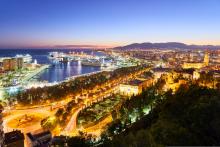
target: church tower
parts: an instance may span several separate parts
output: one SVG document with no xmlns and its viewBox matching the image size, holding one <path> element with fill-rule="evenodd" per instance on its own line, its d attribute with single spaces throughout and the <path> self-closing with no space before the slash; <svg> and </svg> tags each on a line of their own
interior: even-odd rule
<svg viewBox="0 0 220 147">
<path fill-rule="evenodd" d="M 209 65 L 209 55 L 207 51 L 204 56 L 204 65 L 207 66 Z"/>
</svg>

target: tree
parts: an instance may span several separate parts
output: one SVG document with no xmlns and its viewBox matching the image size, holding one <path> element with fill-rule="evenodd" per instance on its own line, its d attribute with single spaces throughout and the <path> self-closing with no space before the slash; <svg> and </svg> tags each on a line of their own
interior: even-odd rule
<svg viewBox="0 0 220 147">
<path fill-rule="evenodd" d="M 112 140 L 107 143 L 110 146 L 124 146 L 122 145 L 131 146 L 170 146 L 220 146 L 220 120 L 219 116 L 220 108 L 220 90 L 212 89 L 193 84 L 191 85 L 182 85 L 173 95 L 170 90 L 170 92 L 165 93 L 162 95 L 163 99 L 157 98 L 155 99 L 160 101 L 160 103 L 154 106 L 152 110 L 148 115 L 143 117 L 139 120 L 129 126 L 125 131 L 121 132 L 117 132 L 119 121 L 109 126 L 109 132 L 114 132 Z M 136 106 L 135 105 L 131 105 L 132 99 L 124 103 L 122 107 L 123 109 Z M 146 92 L 142 97 L 148 97 Z M 126 112 L 124 116 L 126 116 Z"/>
<path fill-rule="evenodd" d="M 68 139 L 67 143 L 69 147 L 89 147 L 89 146 L 86 142 L 85 138 L 81 137 L 70 137 L 72 138 Z"/>
<path fill-rule="evenodd" d="M 220 89 L 220 83 L 219 81 L 216 85 L 216 87 L 219 91 Z"/>
<path fill-rule="evenodd" d="M 63 108 L 59 108 L 56 113 L 55 115 L 56 117 L 60 117 L 64 112 L 64 109 Z"/>
</svg>

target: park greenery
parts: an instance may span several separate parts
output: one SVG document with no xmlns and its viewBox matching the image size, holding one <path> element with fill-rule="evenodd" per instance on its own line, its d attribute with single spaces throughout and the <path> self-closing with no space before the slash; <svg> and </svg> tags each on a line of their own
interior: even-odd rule
<svg viewBox="0 0 220 147">
<path fill-rule="evenodd" d="M 124 147 L 130 146 L 131 147 L 153 146 L 151 147 L 163 146 L 216 146 L 220 145 L 220 120 L 218 116 L 220 111 L 220 89 L 218 85 L 219 80 L 214 79 L 217 83 L 215 87 L 208 86 L 213 83 L 213 75 L 210 73 L 205 73 L 197 80 L 193 80 L 183 84 L 174 92 L 172 90 L 164 91 L 164 87 L 167 83 L 164 75 L 153 85 L 143 90 L 142 94 L 135 96 L 133 96 L 129 99 L 125 99 L 118 108 L 111 111 L 111 113 L 113 120 L 107 127 L 107 128 L 103 133 L 100 140 L 93 142 L 92 139 L 87 137 L 83 134 L 77 138 L 73 137 L 71 142 L 77 147 L 79 143 L 87 146 Z"/>
<path fill-rule="evenodd" d="M 125 129 L 133 123 L 139 120 L 150 112 L 155 106 L 158 103 L 164 98 L 166 93 L 162 92 L 162 90 L 166 83 L 162 76 L 154 85 L 153 85 L 143 90 L 141 94 L 134 96 L 131 97 L 131 98 L 124 101 L 121 106 L 120 109 L 117 110 L 117 112 L 113 111 L 112 117 L 113 116 L 117 116 L 112 118 L 115 120 L 110 124 L 109 124 L 107 132 L 108 136 L 113 136 L 118 133 Z M 173 92 L 171 91 L 167 91 L 171 93 Z M 115 112 L 117 115 L 114 115 Z"/>
<path fill-rule="evenodd" d="M 139 102 L 134 101 L 130 100 L 126 102 L 122 110 L 121 114 L 123 119 L 118 119 L 111 123 L 106 133 L 102 135 L 102 141 L 105 142 L 101 145 L 106 147 L 111 146 L 132 146 L 136 147 L 149 146 L 208 146 L 216 146 L 220 145 L 220 120 L 218 116 L 220 111 L 220 91 L 217 89 L 212 89 L 193 84 L 190 85 L 181 85 L 178 90 L 173 95 L 171 91 L 166 92 L 161 95 L 156 93 L 150 96 L 150 98 L 148 93 L 142 94 L 137 97 L 135 97 L 137 101 L 143 101 L 144 97 L 148 97 L 148 104 L 151 104 L 151 96 L 153 96 L 154 102 L 154 106 L 150 113 L 138 119 L 132 124 L 129 116 L 126 124 L 123 123 L 124 115 L 128 116 L 134 112 L 133 110 L 142 107 Z M 142 112 L 139 109 L 138 118 Z M 129 108 L 128 110 L 124 108 Z M 127 125 L 126 127 L 123 125 Z"/>
<path fill-rule="evenodd" d="M 66 106 L 67 107 L 62 108 L 59 108 L 56 112 L 54 116 L 50 116 L 45 118 L 41 121 L 41 124 L 42 128 L 49 130 L 53 130 L 57 127 L 60 126 L 58 127 L 64 128 L 70 119 L 71 116 L 74 111 L 77 107 L 76 107 L 77 105 L 74 100 L 70 101 Z"/>
<path fill-rule="evenodd" d="M 212 72 L 201 72 L 200 77 L 197 81 L 199 83 L 201 84 L 199 85 L 204 85 L 214 88 L 220 88 L 220 78 L 216 78 L 214 77 L 214 73 Z"/>
<path fill-rule="evenodd" d="M 64 99 L 69 96 L 73 97 L 78 94 L 82 92 L 82 90 L 86 89 L 87 90 L 94 88 L 96 86 L 100 86 L 105 83 L 110 81 L 117 80 L 128 75 L 146 68 L 146 66 L 142 65 L 140 66 L 126 67 L 120 68 L 110 72 L 105 71 L 93 75 L 87 76 L 78 77 L 74 79 L 67 82 L 64 82 L 58 85 L 57 85 L 46 87 L 40 88 L 42 87 L 28 89 L 25 91 L 21 92 L 17 94 L 16 98 L 19 104 L 27 105 L 30 104 L 45 104 L 45 102 L 49 102 L 58 101 Z"/>
<path fill-rule="evenodd" d="M 111 115 L 111 112 L 118 107 L 120 107 L 121 103 L 125 98 L 119 95 L 114 95 L 109 97 L 108 97 L 103 100 L 103 101 L 96 103 L 85 109 L 80 112 L 78 118 L 77 118 L 79 127 L 80 126 L 83 126 L 84 128 L 89 125 L 95 123 L 101 119 L 109 115 Z"/>
</svg>

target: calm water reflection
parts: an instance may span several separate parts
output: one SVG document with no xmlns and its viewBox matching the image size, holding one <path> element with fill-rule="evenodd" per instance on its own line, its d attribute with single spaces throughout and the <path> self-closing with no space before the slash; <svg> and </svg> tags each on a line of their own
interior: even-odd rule
<svg viewBox="0 0 220 147">
<path fill-rule="evenodd" d="M 68 49 L 63 50 L 55 49 L 57 50 L 49 49 L 1 49 L 0 52 L 0 57 L 12 57 L 16 55 L 17 54 L 29 54 L 31 55 L 33 60 L 35 60 L 36 59 L 39 64 L 49 64 L 53 65 L 48 69 L 41 73 L 35 77 L 34 76 L 35 80 L 52 82 L 65 80 L 66 78 L 77 75 L 88 73 L 101 70 L 100 69 L 100 67 L 82 66 L 78 62 L 64 63 L 59 63 L 59 62 L 55 64 L 48 58 L 49 52 L 54 52 L 54 51 L 67 53 L 71 51 L 78 52 L 83 52 L 88 54 L 92 54 L 100 56 L 104 55 L 104 54 L 100 52 L 96 52 L 88 49 L 86 51 L 85 49 L 81 50 L 66 50 Z"/>
<path fill-rule="evenodd" d="M 42 73 L 36 77 L 39 81 L 44 81 L 53 82 L 65 80 L 66 78 L 77 75 L 88 73 L 101 70 L 100 69 L 100 67 L 82 66 L 80 62 L 71 62 L 67 63 L 58 63 L 53 65 L 48 69 L 46 70 Z"/>
</svg>

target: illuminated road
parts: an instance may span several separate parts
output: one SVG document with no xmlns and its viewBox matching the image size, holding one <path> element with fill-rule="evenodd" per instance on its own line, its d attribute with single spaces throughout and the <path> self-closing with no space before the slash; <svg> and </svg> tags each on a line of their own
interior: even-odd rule
<svg viewBox="0 0 220 147">
<path fill-rule="evenodd" d="M 95 95 L 93 99 L 88 99 L 90 100 L 86 102 L 92 104 L 93 103 L 101 101 L 105 98 L 108 97 L 116 91 L 117 91 L 119 84 L 122 84 L 120 83 L 125 82 L 131 80 L 136 76 L 141 74 L 146 71 L 148 71 L 151 69 L 149 68 L 147 69 L 146 69 L 140 72 L 137 72 L 137 73 L 130 76 L 128 76 L 123 79 L 118 80 L 115 84 L 115 82 L 110 83 L 110 89 L 105 90 L 105 92 L 100 93 L 102 94 L 96 95 Z M 90 105 L 81 105 L 80 107 L 75 110 L 71 117 L 71 118 L 63 132 L 60 134 L 69 135 L 74 134 L 73 132 L 77 133 L 76 132 L 77 126 L 77 117 L 80 111 L 84 109 Z"/>
<path fill-rule="evenodd" d="M 66 134 L 71 133 L 75 128 L 76 130 L 76 124 L 77 124 L 76 120 L 79 113 L 83 108 L 84 107 L 81 107 L 77 108 L 77 109 L 73 114 L 71 117 L 70 121 L 69 122 L 64 130 L 65 135 Z"/>
<path fill-rule="evenodd" d="M 45 118 L 49 116 L 53 116 L 56 112 L 58 108 L 62 107 L 67 104 L 70 100 L 68 99 L 62 101 L 43 105 L 37 105 L 30 107 L 21 107 L 21 106 L 14 108 L 12 108 L 9 110 L 6 109 L 4 112 L 5 116 L 4 115 L 4 120 L 3 124 L 5 132 L 9 132 L 15 129 L 21 130 L 21 131 L 25 133 L 32 132 L 36 131 L 41 129 L 41 125 L 40 124 L 41 120 L 38 122 L 29 126 L 21 127 L 23 128 L 10 127 L 7 123 L 13 120 L 26 114 L 28 115 L 33 114 L 37 114 L 41 116 L 43 117 L 41 118 Z M 51 111 L 51 106 L 56 106 L 56 108 Z"/>
<path fill-rule="evenodd" d="M 22 116 L 26 114 L 37 114 L 42 115 L 43 119 L 44 118 L 48 116 L 53 116 L 56 112 L 56 110 L 60 107 L 66 106 L 68 102 L 69 102 L 73 99 L 69 97 L 62 101 L 43 105 L 37 105 L 30 107 L 17 107 L 13 109 L 9 110 L 6 111 L 7 115 L 4 116 L 4 129 L 6 133 L 15 129 L 18 129 L 25 133 L 32 132 L 36 131 L 41 129 L 40 121 L 31 125 L 26 126 L 22 128 L 11 127 L 7 124 L 12 120 Z M 103 88 L 104 88 L 104 90 L 100 92 L 98 93 L 100 94 L 94 94 L 93 97 L 87 98 L 84 102 L 84 104 L 78 104 L 78 105 L 72 115 L 67 125 L 61 133 L 65 135 L 70 135 L 74 133 L 72 132 L 77 132 L 77 117 L 80 111 L 93 104 L 94 103 L 101 101 L 105 98 L 108 97 L 116 91 L 118 90 L 118 86 L 123 82 L 125 82 L 130 80 L 134 78 L 135 76 L 140 74 L 150 69 L 146 69 L 139 72 L 137 72 L 128 76 L 124 75 L 126 76 L 116 79 L 108 83 L 106 83 L 100 86 L 100 85 L 94 88 L 94 90 L 88 90 L 87 94 L 88 94 L 92 91 L 96 93 L 98 89 Z M 51 106 L 55 106 L 57 108 L 52 111 L 51 110 Z"/>
<path fill-rule="evenodd" d="M 18 129 L 18 128 L 13 128 L 8 125 L 8 121 L 9 122 L 17 118 L 26 114 L 37 114 L 35 113 L 42 115 L 44 117 L 45 117 L 49 116 L 55 112 L 53 112 L 50 111 L 50 107 L 48 106 L 49 107 L 37 108 L 33 109 L 17 110 L 11 110 L 7 113 L 10 113 L 8 114 L 4 117 L 4 124 L 3 122 L 5 132 L 9 132 L 15 129 Z M 41 129 L 40 120 L 39 122 L 33 125 L 27 126 L 28 127 L 19 128 L 19 131 L 20 130 L 25 133 L 30 132 L 31 132 Z"/>
<path fill-rule="evenodd" d="M 81 105 L 78 109 L 77 107 L 77 110 L 75 110 L 71 117 L 71 118 L 66 127 L 64 130 L 63 134 L 70 134 L 75 131 L 76 131 L 77 125 L 77 117 L 79 113 L 81 110 L 86 108 L 85 105 Z M 116 87 L 112 88 L 109 90 L 97 96 L 94 96 L 98 98 L 101 97 L 105 98 L 105 97 L 109 96 L 109 94 L 113 93 L 115 89 L 115 88 Z M 97 99 L 96 102 L 97 100 L 101 101 L 101 99 Z M 95 100 L 91 99 L 91 102 Z"/>
<path fill-rule="evenodd" d="M 4 115 L 3 127 L 4 125 L 4 132 L 10 132 L 14 130 L 21 130 L 24 134 L 31 132 L 34 132 L 42 130 L 41 123 L 41 119 L 33 123 L 31 122 L 27 123 L 27 125 L 18 127 L 13 127 L 8 123 L 16 119 L 23 116 L 27 114 L 28 115 L 35 115 L 42 116 L 42 118 L 44 118 L 48 116 L 55 115 L 53 114 L 57 111 L 50 111 L 51 106 L 44 106 L 42 107 L 32 108 L 27 109 L 27 108 L 22 109 L 24 110 L 13 110 L 7 111 L 8 115 L 7 113 L 5 117 Z M 24 142 L 26 147 L 28 147 L 27 139 L 26 138 L 26 134 Z"/>
<path fill-rule="evenodd" d="M 105 128 L 108 123 L 112 122 L 112 118 L 110 114 L 109 116 L 108 116 L 103 120 L 99 122 L 93 126 L 92 126 L 84 129 L 83 127 L 82 131 L 88 133 L 86 134 L 91 134 L 96 136 L 100 136 L 104 128 Z"/>
</svg>

